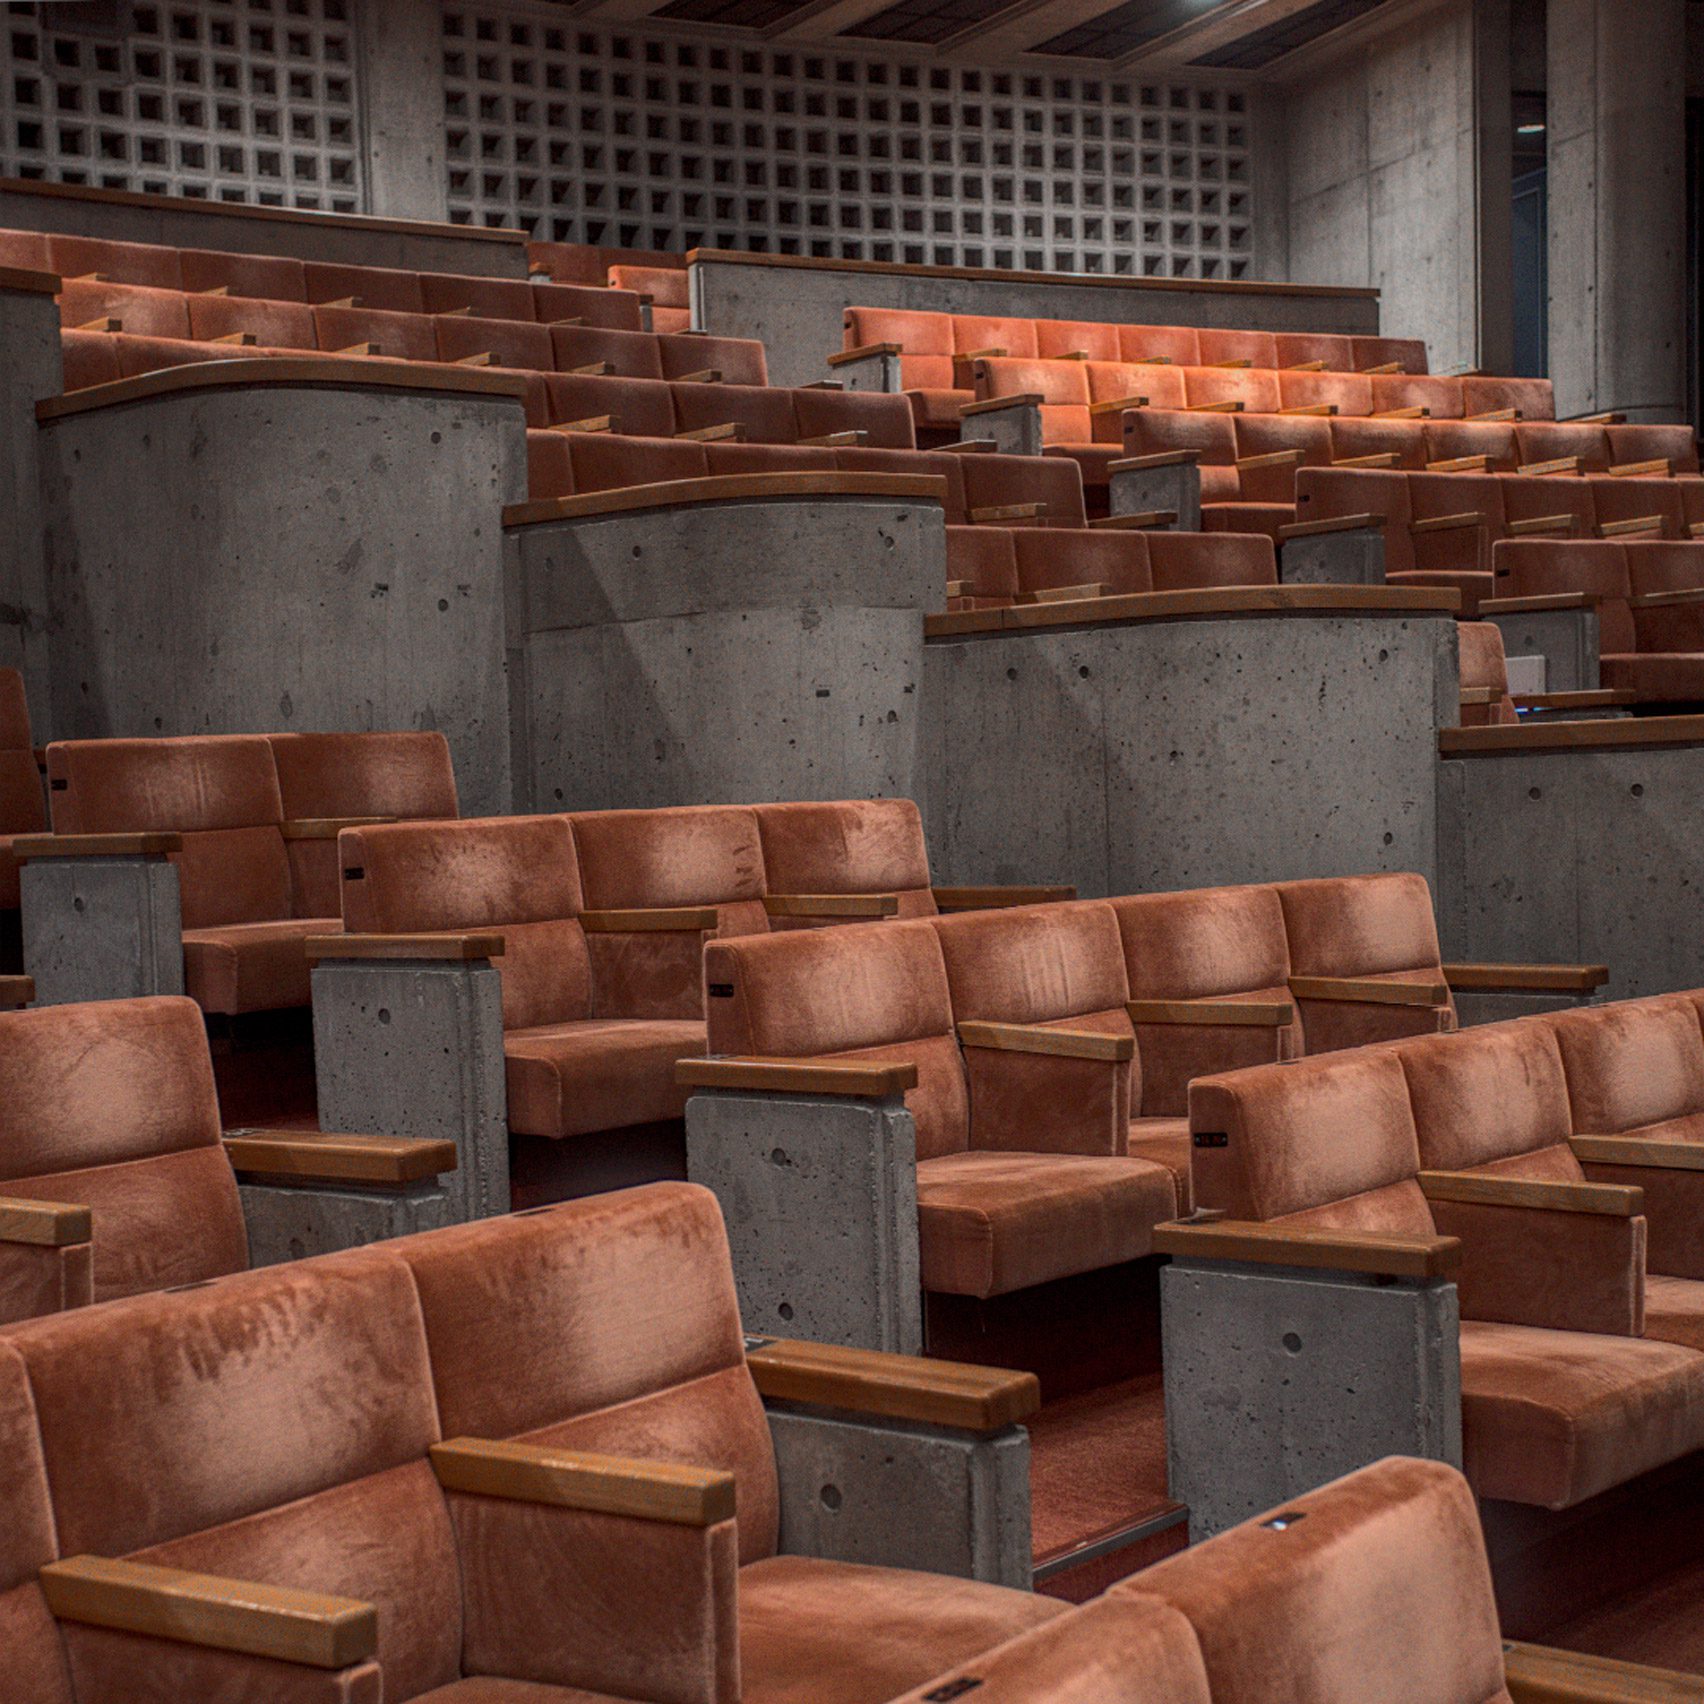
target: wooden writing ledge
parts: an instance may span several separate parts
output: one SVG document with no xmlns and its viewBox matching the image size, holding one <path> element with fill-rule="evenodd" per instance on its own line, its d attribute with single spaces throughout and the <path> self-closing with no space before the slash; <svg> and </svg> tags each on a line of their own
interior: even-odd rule
<svg viewBox="0 0 1704 1704">
<path fill-rule="evenodd" d="M 13 856 L 21 863 L 38 859 L 104 857 L 158 857 L 180 852 L 182 848 L 182 835 L 174 832 L 145 832 L 132 834 L 30 835 L 17 837 L 12 846 Z"/>
<path fill-rule="evenodd" d="M 434 960 L 471 961 L 503 956 L 504 936 L 494 933 L 447 933 L 437 934 L 345 934 L 307 937 L 303 945 L 310 964 L 326 961 Z"/>
<path fill-rule="evenodd" d="M 521 377 L 435 363 L 366 358 L 305 355 L 210 360 L 156 370 L 139 376 L 86 387 L 61 396 L 42 399 L 34 405 L 37 421 L 46 423 L 107 408 L 181 393 L 254 388 L 339 388 L 434 394 L 456 394 L 525 402 L 526 382 Z"/>
<path fill-rule="evenodd" d="M 0 1243 L 25 1244 L 40 1247 L 66 1247 L 90 1242 L 92 1234 L 92 1212 L 88 1206 L 0 1195 Z"/>
<path fill-rule="evenodd" d="M 1040 1406 L 1040 1387 L 1034 1374 L 803 1341 L 757 1338 L 748 1340 L 747 1364 L 762 1397 L 980 1432 L 994 1431 L 1022 1421 Z"/>
<path fill-rule="evenodd" d="M 62 287 L 62 278 L 57 274 L 29 269 L 10 267 L 0 267 L 0 290 L 47 295 L 58 295 Z"/>
<path fill-rule="evenodd" d="M 501 516 L 505 527 L 709 503 L 776 499 L 802 501 L 830 497 L 871 496 L 908 502 L 929 501 L 946 505 L 947 481 L 936 475 L 901 475 L 825 472 L 725 475 L 623 487 L 581 496 L 539 500 L 506 506 Z"/>
<path fill-rule="evenodd" d="M 1416 1177 L 1424 1197 L 1431 1202 L 1558 1211 L 1621 1218 L 1633 1218 L 1643 1212 L 1643 1190 L 1635 1186 L 1533 1179 L 1470 1172 L 1422 1170 Z"/>
<path fill-rule="evenodd" d="M 1211 1223 L 1172 1222 L 1154 1228 L 1152 1250 L 1173 1257 L 1365 1273 L 1371 1275 L 1422 1280 L 1447 1277 L 1460 1267 L 1462 1250 L 1459 1238 L 1411 1236 L 1377 1232 L 1319 1231 L 1253 1221 L 1224 1220 Z"/>
<path fill-rule="evenodd" d="M 1500 725 L 1439 730 L 1439 751 L 1442 756 L 1468 757 L 1518 753 L 1534 753 L 1704 745 L 1704 715 L 1695 714 L 1580 722 L 1561 721 L 1512 726 Z"/>
<path fill-rule="evenodd" d="M 1396 586 L 1280 585 L 1136 593 L 1012 607 L 931 614 L 925 617 L 925 638 L 944 638 L 1054 627 L 1196 617 L 1261 616 L 1316 613 L 1337 614 L 1386 613 L 1453 615 L 1460 607 L 1460 593 L 1454 589 Z"/>
<path fill-rule="evenodd" d="M 1607 982 L 1609 975 L 1608 965 L 1598 964 L 1446 963 L 1443 967 L 1445 980 L 1452 989 L 1470 990 L 1479 989 L 1589 993 Z"/>
<path fill-rule="evenodd" d="M 396 1187 L 456 1171 L 458 1160 L 454 1142 L 446 1139 L 420 1139 L 394 1136 L 263 1129 L 231 1132 L 224 1137 L 225 1150 L 234 1171 L 272 1178 L 330 1179 Z"/>
<path fill-rule="evenodd" d="M 918 1086 L 919 1072 L 915 1063 L 869 1064 L 807 1058 L 790 1059 L 755 1056 L 729 1056 L 680 1059 L 675 1065 L 675 1082 L 681 1087 L 840 1096 L 862 1099 L 881 1099 L 897 1096 Z"/>
</svg>

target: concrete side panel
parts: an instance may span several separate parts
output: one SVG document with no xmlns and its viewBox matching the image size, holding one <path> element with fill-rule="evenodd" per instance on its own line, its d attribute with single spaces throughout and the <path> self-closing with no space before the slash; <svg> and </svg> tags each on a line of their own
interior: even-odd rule
<svg viewBox="0 0 1704 1704">
<path fill-rule="evenodd" d="M 429 1185 L 402 1191 L 386 1191 L 290 1186 L 239 1182 L 239 1194 L 246 1223 L 251 1267 L 265 1266 L 361 1246 L 443 1227 L 455 1221 L 447 1191 Z"/>
<path fill-rule="evenodd" d="M 56 732 L 61 737 L 239 732 L 439 728 L 449 737 L 466 815 L 494 814 L 511 808 L 500 509 L 524 489 L 524 418 L 517 402 L 412 392 L 273 387 L 174 393 L 58 419 L 41 429 Z"/>
<path fill-rule="evenodd" d="M 24 966 L 34 979 L 37 1005 L 183 994 L 184 978 L 180 893 L 177 870 L 163 858 L 107 857 L 31 860 L 20 871 Z"/>
</svg>

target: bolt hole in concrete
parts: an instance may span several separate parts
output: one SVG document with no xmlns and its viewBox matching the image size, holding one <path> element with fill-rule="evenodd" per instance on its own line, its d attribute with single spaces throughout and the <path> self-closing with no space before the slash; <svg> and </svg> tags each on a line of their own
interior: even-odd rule
<svg viewBox="0 0 1704 1704">
<path fill-rule="evenodd" d="M 1302 1348 L 1302 1340 L 1299 1335 L 1293 1332 L 1289 1332 L 1284 1334 L 1281 1340 L 1286 1351 L 1292 1355 L 1299 1354 Z"/>
<path fill-rule="evenodd" d="M 1090 668 L 1086 665 L 1081 665 L 1078 671 L 1080 678 L 1086 679 L 1090 677 Z"/>
<path fill-rule="evenodd" d="M 383 1025 L 388 1025 L 391 1021 L 391 1014 L 387 1008 L 380 1008 L 377 1014 L 379 1023 Z"/>
<path fill-rule="evenodd" d="M 1638 798 L 1643 797 L 1644 791 L 1642 784 L 1634 783 L 1630 790 L 1633 797 Z"/>
<path fill-rule="evenodd" d="M 1014 667 L 1008 667 L 1006 673 L 1008 680 L 1016 680 L 1018 677 L 1018 670 Z"/>
<path fill-rule="evenodd" d="M 788 1154 L 784 1149 L 778 1147 L 772 1150 L 770 1157 L 771 1162 L 778 1166 L 785 1166 L 791 1163 Z"/>
<path fill-rule="evenodd" d="M 1394 836 L 1392 832 L 1388 831 L 1383 834 L 1383 843 L 1388 846 L 1393 843 Z"/>
<path fill-rule="evenodd" d="M 434 445 L 439 445 L 442 441 L 442 436 L 440 432 L 435 431 L 430 434 L 430 442 Z"/>
<path fill-rule="evenodd" d="M 438 608 L 440 612 L 446 612 L 449 607 L 449 601 L 441 598 L 438 602 Z"/>
<path fill-rule="evenodd" d="M 1536 801 L 1542 797 L 1541 788 L 1534 787 L 1529 790 L 1529 799 Z"/>
<path fill-rule="evenodd" d="M 289 1244 L 292 1259 L 297 1260 L 305 1258 L 307 1253 L 306 1246 L 300 1239 L 292 1238 Z"/>
<path fill-rule="evenodd" d="M 790 1322 L 794 1316 L 794 1311 L 791 1304 L 783 1302 L 779 1306 L 777 1311 L 780 1317 L 785 1321 Z"/>
<path fill-rule="evenodd" d="M 73 907 L 76 912 L 80 913 L 85 910 L 85 900 L 80 896 L 73 899 Z"/>
<path fill-rule="evenodd" d="M 831 1511 L 836 1511 L 841 1507 L 843 1499 L 840 1489 L 831 1483 L 823 1487 L 820 1493 L 821 1500 L 824 1506 Z"/>
<path fill-rule="evenodd" d="M 1378 655 L 1378 660 L 1382 663 L 1388 660 L 1389 655 L 1388 650 L 1380 648 Z"/>
</svg>

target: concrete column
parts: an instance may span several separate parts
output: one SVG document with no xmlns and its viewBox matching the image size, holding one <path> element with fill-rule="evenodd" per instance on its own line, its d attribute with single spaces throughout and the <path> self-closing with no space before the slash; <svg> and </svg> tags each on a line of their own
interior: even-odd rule
<svg viewBox="0 0 1704 1704">
<path fill-rule="evenodd" d="M 446 1189 L 438 1182 L 421 1183 L 399 1189 L 266 1184 L 239 1181 L 239 1194 L 245 1218 L 251 1267 L 270 1265 L 366 1245 L 440 1228 L 456 1221 Z"/>
<path fill-rule="evenodd" d="M 25 970 L 35 979 L 37 1005 L 184 993 L 181 907 L 177 872 L 164 855 L 37 859 L 27 862 L 20 872 Z"/>
<path fill-rule="evenodd" d="M 1686 406 L 1685 130 L 1686 8 L 1682 0 L 1652 0 L 1633 8 L 1623 0 L 1548 0 L 1549 336 L 1558 417 L 1616 408 L 1636 421 L 1682 421 Z"/>
<path fill-rule="evenodd" d="M 441 0 L 385 0 L 384 4 L 357 5 L 355 9 L 366 212 L 391 218 L 442 221 L 448 219 Z"/>
<path fill-rule="evenodd" d="M 1512 30 L 1510 0 L 1478 0 L 1472 9 L 1473 37 L 1473 157 L 1477 206 L 1476 241 L 1477 366 L 1486 371 L 1501 374 L 1514 371 L 1514 321 L 1512 240 L 1513 190 Z"/>
</svg>

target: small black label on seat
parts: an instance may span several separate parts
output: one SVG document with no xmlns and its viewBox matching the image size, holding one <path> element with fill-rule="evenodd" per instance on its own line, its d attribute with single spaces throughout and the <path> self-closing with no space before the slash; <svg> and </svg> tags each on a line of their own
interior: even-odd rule
<svg viewBox="0 0 1704 1704">
<path fill-rule="evenodd" d="M 1193 1132 L 1192 1143 L 1195 1148 L 1212 1149 L 1224 1148 L 1228 1146 L 1228 1134 L 1224 1132 Z"/>
<path fill-rule="evenodd" d="M 733 983 L 713 982 L 708 984 L 709 997 L 718 998 L 732 998 L 735 992 Z"/>
<path fill-rule="evenodd" d="M 343 869 L 343 879 L 352 881 L 364 879 L 364 866 L 356 866 Z"/>
<path fill-rule="evenodd" d="M 54 778 L 50 780 L 50 789 L 56 791 L 68 790 L 68 781 L 63 778 Z"/>
</svg>

